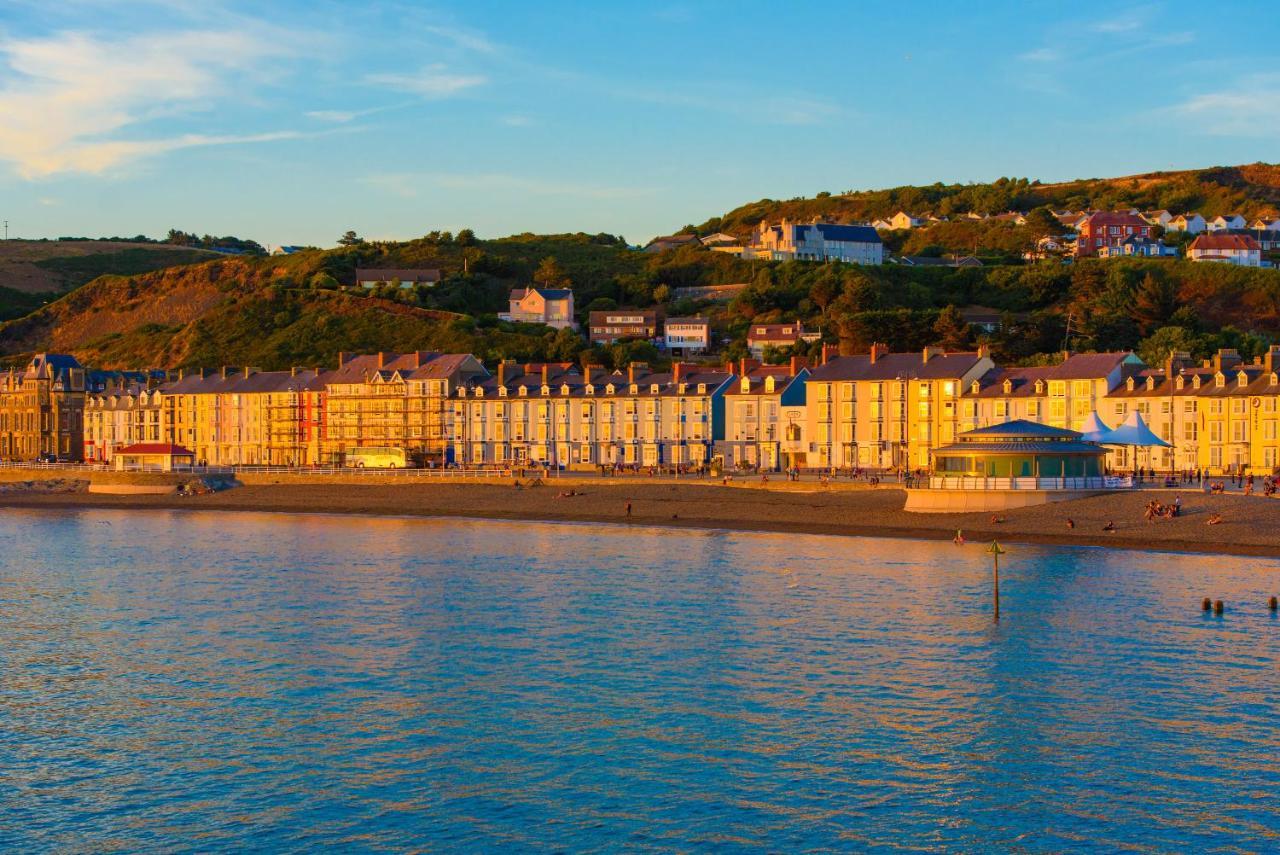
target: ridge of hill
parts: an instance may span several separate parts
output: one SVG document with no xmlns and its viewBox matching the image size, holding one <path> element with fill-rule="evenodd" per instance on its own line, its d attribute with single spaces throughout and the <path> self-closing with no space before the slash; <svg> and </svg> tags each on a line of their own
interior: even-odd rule
<svg viewBox="0 0 1280 855">
<path fill-rule="evenodd" d="M 865 221 L 891 216 L 902 209 L 914 215 L 952 216 L 969 212 L 995 214 L 1011 210 L 1028 211 L 1041 206 L 1071 209 L 1166 209 L 1175 214 L 1197 211 L 1207 217 L 1237 212 L 1248 218 L 1280 212 L 1280 164 L 1258 163 L 1236 166 L 1218 166 L 1205 169 L 1153 172 L 1110 178 L 1093 178 L 1051 183 L 1023 178 L 1002 178 L 990 183 L 911 185 L 884 189 L 823 193 L 815 197 L 784 200 L 763 199 L 743 205 L 692 228 L 702 235 L 721 231 L 742 236 L 763 220 L 774 221 L 784 217 L 796 221 L 819 219 L 835 222 Z"/>
</svg>

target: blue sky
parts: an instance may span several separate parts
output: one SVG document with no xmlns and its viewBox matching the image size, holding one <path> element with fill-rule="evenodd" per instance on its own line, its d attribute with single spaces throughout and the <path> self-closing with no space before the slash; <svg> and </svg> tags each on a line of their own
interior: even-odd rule
<svg viewBox="0 0 1280 855">
<path fill-rule="evenodd" d="M 0 212 L 14 236 L 163 234 L 169 227 L 283 243 L 330 245 L 349 227 L 370 238 L 410 238 L 434 229 L 473 228 L 484 237 L 520 232 L 609 231 L 639 242 L 752 200 L 935 181 L 983 181 L 1006 175 L 1051 180 L 1279 159 L 1275 141 L 1280 129 L 1280 23 L 1269 4 L 1233 3 L 1228 16 L 1201 3 L 750 3 L 466 2 L 457 4 L 75 0 L 0 0 Z"/>
</svg>

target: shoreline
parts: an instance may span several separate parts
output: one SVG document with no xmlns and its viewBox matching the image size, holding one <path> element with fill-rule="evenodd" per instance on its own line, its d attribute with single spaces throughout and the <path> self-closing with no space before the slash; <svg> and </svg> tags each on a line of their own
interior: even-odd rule
<svg viewBox="0 0 1280 855">
<path fill-rule="evenodd" d="M 625 501 L 634 502 L 633 524 L 662 528 L 785 533 L 946 541 L 962 529 L 970 546 L 997 540 L 1007 543 L 1261 557 L 1280 556 L 1280 503 L 1251 497 L 1186 494 L 1183 518 L 1146 523 L 1140 510 L 1151 497 L 1141 492 L 1101 496 L 1004 512 L 1002 523 L 991 525 L 989 513 L 910 514 L 902 510 L 904 491 L 894 488 L 855 491 L 795 492 L 633 482 L 590 485 L 581 496 L 560 499 L 554 486 L 514 491 L 510 486 L 450 484 L 406 485 L 250 485 L 202 496 L 11 492 L 0 494 L 0 508 L 42 509 L 174 510 L 473 520 L 627 524 Z M 1203 525 L 1209 513 L 1223 513 L 1228 522 L 1209 528 Z M 1101 527 L 1114 518 L 1118 531 L 1106 534 Z M 1068 516 L 1077 522 L 1074 530 L 1065 529 Z"/>
</svg>

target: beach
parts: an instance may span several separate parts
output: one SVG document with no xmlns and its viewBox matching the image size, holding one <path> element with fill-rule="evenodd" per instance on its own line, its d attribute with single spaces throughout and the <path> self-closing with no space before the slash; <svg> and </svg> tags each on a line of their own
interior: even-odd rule
<svg viewBox="0 0 1280 855">
<path fill-rule="evenodd" d="M 995 524 L 990 513 L 922 514 L 904 512 L 905 491 L 894 487 L 829 489 L 803 484 L 721 486 L 719 482 L 657 480 L 645 478 L 551 479 L 545 485 L 516 488 L 508 481 L 492 483 L 253 483 L 206 495 L 107 495 L 83 492 L 11 491 L 0 494 L 0 507 L 62 509 L 87 508 L 174 509 L 386 516 L 459 517 L 577 522 L 629 523 L 637 525 L 951 540 L 960 529 L 970 545 L 1002 541 L 1267 556 L 1280 554 L 1280 501 L 1231 495 L 1211 496 L 1194 489 L 1180 492 L 1184 509 L 1180 518 L 1145 521 L 1143 511 L 1152 498 L 1171 503 L 1174 491 L 1121 492 L 1002 512 Z M 1206 525 L 1212 514 L 1222 514 L 1222 524 Z M 1103 531 L 1108 522 L 1116 524 L 1114 532 Z M 570 489 L 579 495 L 561 496 Z"/>
</svg>

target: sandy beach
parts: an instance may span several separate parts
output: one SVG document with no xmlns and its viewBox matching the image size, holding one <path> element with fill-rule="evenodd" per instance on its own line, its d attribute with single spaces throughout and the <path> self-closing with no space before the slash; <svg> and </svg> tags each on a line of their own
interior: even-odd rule
<svg viewBox="0 0 1280 855">
<path fill-rule="evenodd" d="M 0 495 L 0 506 L 30 508 L 172 509 L 415 516 L 627 523 L 626 504 L 630 500 L 632 524 L 863 536 L 951 539 L 959 528 L 971 544 L 992 540 L 1252 555 L 1280 555 L 1280 502 L 1238 495 L 1210 496 L 1194 490 L 1182 491 L 1183 516 L 1147 522 L 1142 511 L 1152 497 L 1171 502 L 1173 492 L 1120 493 L 1004 512 L 1002 522 L 992 524 L 990 514 L 916 514 L 903 511 L 904 491 L 894 488 L 842 490 L 778 490 L 637 479 L 604 479 L 515 489 L 509 482 L 498 484 L 405 483 L 401 484 L 251 484 L 203 496 L 153 495 L 118 496 L 82 493 L 7 492 Z M 1205 524 L 1214 513 L 1223 515 L 1221 525 Z M 570 488 L 581 494 L 567 498 L 559 494 Z M 1116 523 L 1114 533 L 1102 530 L 1109 521 Z"/>
</svg>

